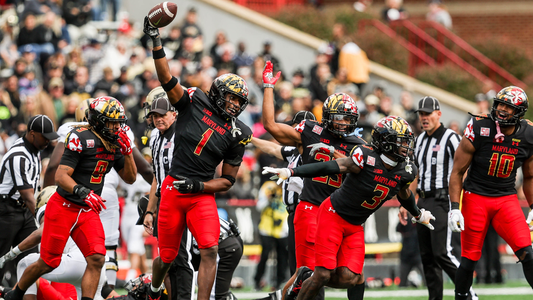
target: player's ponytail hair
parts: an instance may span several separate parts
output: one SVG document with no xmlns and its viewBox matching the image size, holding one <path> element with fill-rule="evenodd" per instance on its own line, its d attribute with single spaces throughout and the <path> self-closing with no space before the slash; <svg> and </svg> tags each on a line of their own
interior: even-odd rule
<svg viewBox="0 0 533 300">
<path fill-rule="evenodd" d="M 114 152 L 114 149 L 116 149 L 120 147 L 111 143 L 105 139 L 101 137 L 91 125 L 87 124 L 84 125 L 77 125 L 73 127 L 78 128 L 86 128 L 92 131 L 102 142 L 107 151 L 112 152 Z"/>
</svg>

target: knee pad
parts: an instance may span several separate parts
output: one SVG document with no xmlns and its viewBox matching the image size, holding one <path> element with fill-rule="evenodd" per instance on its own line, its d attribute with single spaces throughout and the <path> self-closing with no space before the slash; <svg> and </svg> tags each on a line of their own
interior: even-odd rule
<svg viewBox="0 0 533 300">
<path fill-rule="evenodd" d="M 474 271 L 477 263 L 477 261 L 474 261 L 469 259 L 465 257 L 461 257 L 460 267 L 461 267 L 466 270 L 470 271 Z"/>
<path fill-rule="evenodd" d="M 517 250 L 515 253 L 521 263 L 530 263 L 533 259 L 533 249 L 531 245 L 524 248 Z"/>
</svg>

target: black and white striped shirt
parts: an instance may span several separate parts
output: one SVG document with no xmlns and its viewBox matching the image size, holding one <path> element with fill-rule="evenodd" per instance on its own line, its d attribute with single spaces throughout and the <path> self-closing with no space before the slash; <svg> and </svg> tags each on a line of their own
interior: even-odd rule
<svg viewBox="0 0 533 300">
<path fill-rule="evenodd" d="M 24 138 L 19 138 L 4 156 L 2 159 L 0 170 L 0 195 L 8 195 L 11 199 L 18 200 L 20 196 L 19 190 L 29 189 L 32 188 L 36 193 L 40 184 L 41 162 L 39 150 Z"/>
<path fill-rule="evenodd" d="M 298 202 L 299 194 L 295 192 L 293 188 L 288 188 L 292 185 L 296 186 L 297 185 L 303 186 L 303 180 L 298 177 L 292 177 L 288 179 L 290 180 L 283 181 L 282 190 L 283 188 L 283 200 L 284 204 L 288 206 Z M 288 168 L 294 168 L 302 164 L 302 160 L 301 156 L 296 147 L 288 146 L 283 146 L 281 149 L 281 153 L 283 157 L 288 163 Z"/>
<path fill-rule="evenodd" d="M 157 191 L 160 192 L 161 185 L 165 178 L 168 174 L 171 167 L 174 151 L 175 146 L 174 141 L 174 124 L 166 130 L 164 134 L 161 134 L 159 130 L 156 129 L 152 130 L 149 145 L 152 151 L 152 161 L 154 173 L 156 179 L 157 185 Z"/>
<path fill-rule="evenodd" d="M 440 127 L 430 136 L 425 132 L 418 136 L 415 143 L 415 157 L 419 172 L 418 188 L 423 191 L 429 192 L 437 189 L 448 188 L 450 175 L 452 170 L 454 157 L 455 153 L 460 141 L 461 137 L 452 130 L 444 127 L 441 122 Z"/>
</svg>

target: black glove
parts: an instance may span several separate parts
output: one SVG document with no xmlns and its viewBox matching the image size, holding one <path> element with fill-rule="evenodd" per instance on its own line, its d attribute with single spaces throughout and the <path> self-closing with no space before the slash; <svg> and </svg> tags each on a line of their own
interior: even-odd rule
<svg viewBox="0 0 533 300">
<path fill-rule="evenodd" d="M 84 200 L 90 194 L 91 190 L 88 188 L 82 185 L 75 185 L 73 189 L 73 194 L 75 194 L 79 196 L 80 198 Z"/>
<path fill-rule="evenodd" d="M 153 42 L 153 47 L 160 46 L 162 45 L 161 42 L 159 30 L 151 25 L 147 16 L 145 16 L 144 21 L 144 23 L 143 32 L 151 38 Z"/>
<path fill-rule="evenodd" d="M 174 181 L 173 184 L 176 189 L 181 193 L 183 194 L 188 193 L 196 193 L 200 192 L 204 190 L 204 183 L 198 180 L 185 177 L 181 176 L 178 176 L 179 181 Z"/>
</svg>

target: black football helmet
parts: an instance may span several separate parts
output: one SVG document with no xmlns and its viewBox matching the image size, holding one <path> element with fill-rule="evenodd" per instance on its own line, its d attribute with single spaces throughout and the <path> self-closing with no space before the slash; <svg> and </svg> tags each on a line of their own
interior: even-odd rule
<svg viewBox="0 0 533 300">
<path fill-rule="evenodd" d="M 393 157 L 396 161 L 401 162 L 405 160 L 413 151 L 414 139 L 413 131 L 407 121 L 400 117 L 394 116 L 389 116 L 384 118 L 383 118 L 376 123 L 372 131 L 372 144 L 378 153 L 388 154 Z M 402 154 L 400 148 L 404 148 L 408 151 L 404 154 Z"/>
<path fill-rule="evenodd" d="M 107 96 L 103 96 L 92 100 L 89 106 L 88 121 L 97 133 L 101 134 L 102 138 L 114 144 L 118 139 L 118 132 L 113 132 L 106 126 L 106 122 L 119 122 L 123 127 L 127 119 L 124 109 L 120 102 L 115 98 Z"/>
<path fill-rule="evenodd" d="M 244 111 L 249 102 L 248 97 L 248 93 L 249 93 L 247 85 L 243 78 L 237 75 L 230 73 L 219 76 L 215 79 L 212 84 L 208 94 L 210 99 L 219 113 L 224 119 L 228 120 L 232 118 L 237 118 L 240 113 Z M 231 114 L 226 111 L 226 102 L 225 97 L 227 93 L 231 93 L 239 98 L 240 106 L 240 110 L 234 114 Z"/>
<path fill-rule="evenodd" d="M 498 123 L 503 126 L 512 126 L 516 125 L 519 121 L 525 114 L 528 108 L 528 98 L 524 90 L 518 87 L 514 86 L 509 86 L 504 88 L 495 96 L 490 114 L 492 119 L 499 122 Z M 509 119 L 503 118 L 500 115 L 501 111 L 497 110 L 498 103 L 503 103 L 514 108 L 514 112 L 513 116 Z"/>
<path fill-rule="evenodd" d="M 357 107 L 354 100 L 346 93 L 336 93 L 329 96 L 325 101 L 323 105 L 322 120 L 325 126 L 332 134 L 343 137 L 353 133 L 356 128 L 359 116 Z M 338 121 L 344 119 L 349 119 L 349 124 L 341 124 L 346 126 L 344 130 L 336 129 L 334 125 Z"/>
<path fill-rule="evenodd" d="M 127 282 L 124 288 L 128 291 L 128 294 L 132 296 L 136 300 L 144 300 L 148 291 L 150 287 L 150 283 L 152 282 L 152 274 L 142 274 L 137 277 Z M 164 290 L 164 285 L 163 288 Z"/>
</svg>

